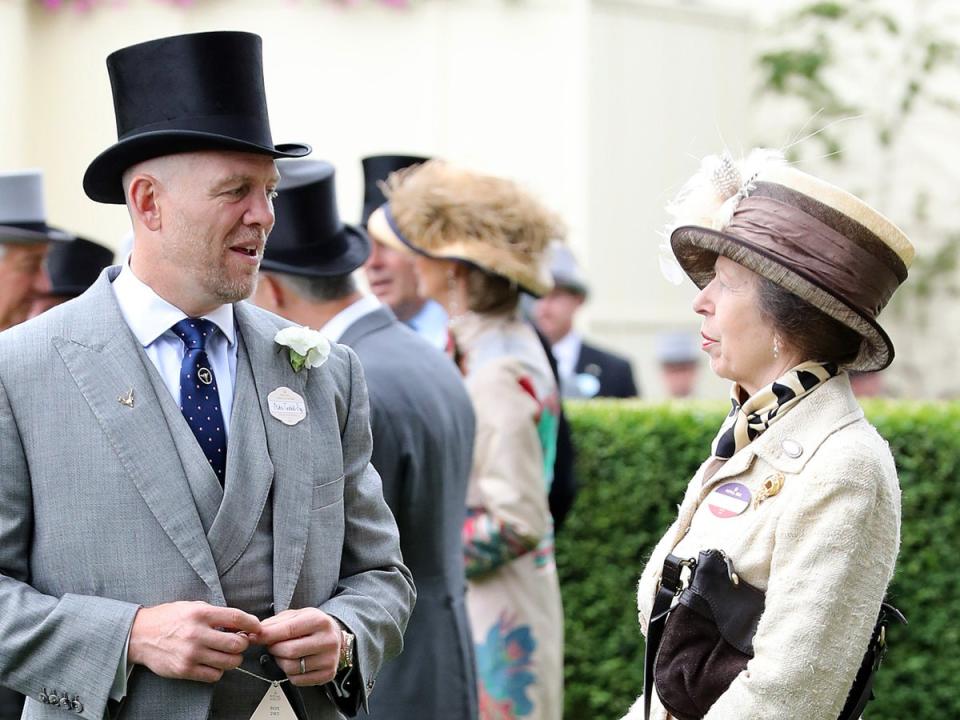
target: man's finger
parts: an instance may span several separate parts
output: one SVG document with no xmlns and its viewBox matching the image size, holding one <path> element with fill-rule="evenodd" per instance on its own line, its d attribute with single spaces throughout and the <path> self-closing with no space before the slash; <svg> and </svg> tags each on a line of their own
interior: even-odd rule
<svg viewBox="0 0 960 720">
<path fill-rule="evenodd" d="M 213 627 L 220 627 L 233 632 L 241 631 L 249 633 L 259 633 L 261 629 L 261 624 L 258 618 L 250 614 L 235 608 L 222 607 L 209 605 L 203 611 L 203 618 Z"/>
<path fill-rule="evenodd" d="M 307 636 L 313 633 L 332 627 L 334 623 L 333 619 L 321 611 L 316 610 L 312 612 L 300 612 L 283 619 L 278 619 L 273 622 L 266 621 L 261 625 L 261 629 L 258 635 L 258 643 L 266 645 L 273 645 L 277 643 Z"/>
<path fill-rule="evenodd" d="M 328 653 L 335 654 L 338 648 L 338 639 L 334 636 L 320 636 L 315 634 L 310 636 L 282 642 L 266 646 L 268 652 L 277 658 L 282 658 L 294 660 L 311 655 Z"/>
<path fill-rule="evenodd" d="M 199 639 L 204 646 L 213 650 L 229 654 L 241 654 L 247 650 L 252 641 L 247 636 L 231 632 L 223 631 L 212 629 L 208 629 L 202 633 Z"/>
</svg>

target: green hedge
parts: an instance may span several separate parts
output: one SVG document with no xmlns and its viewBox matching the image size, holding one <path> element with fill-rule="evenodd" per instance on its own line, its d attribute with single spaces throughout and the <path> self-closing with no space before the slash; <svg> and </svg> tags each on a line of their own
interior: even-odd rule
<svg viewBox="0 0 960 720">
<path fill-rule="evenodd" d="M 721 405 L 654 405 L 630 402 L 596 401 L 567 407 L 578 451 L 579 495 L 556 544 L 566 620 L 566 720 L 612 720 L 622 716 L 641 690 L 643 643 L 636 616 L 636 584 L 647 555 L 673 518 L 688 480 L 704 458 L 725 411 Z M 924 403 L 867 402 L 867 415 L 890 444 L 898 467 L 903 496 L 902 545 L 890 598 L 907 616 L 911 625 L 889 631 L 891 650 L 878 677 L 875 701 L 868 706 L 868 720 L 960 717 L 960 570 L 957 566 L 960 534 L 960 405 Z"/>
</svg>

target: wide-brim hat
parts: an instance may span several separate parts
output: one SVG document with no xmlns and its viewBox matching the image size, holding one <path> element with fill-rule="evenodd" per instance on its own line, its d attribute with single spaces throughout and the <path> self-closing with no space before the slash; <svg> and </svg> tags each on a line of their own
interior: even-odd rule
<svg viewBox="0 0 960 720">
<path fill-rule="evenodd" d="M 367 228 L 373 239 L 400 250 L 433 258 L 459 261 L 506 279 L 527 293 L 539 297 L 549 292 L 554 287 L 546 256 L 550 241 L 560 234 L 557 219 L 531 196 L 511 181 L 456 168 L 442 161 L 433 160 L 412 170 L 391 175 L 387 182 L 387 202 L 371 215 Z"/>
<path fill-rule="evenodd" d="M 90 240 L 77 236 L 72 243 L 59 243 L 52 247 L 46 258 L 46 265 L 51 285 L 49 294 L 55 296 L 74 297 L 83 293 L 96 281 L 102 270 L 113 263 L 114 253 L 111 249 Z"/>
<path fill-rule="evenodd" d="M 274 203 L 275 223 L 264 251 L 260 269 L 308 277 L 329 277 L 349 274 L 361 266 L 370 255 L 370 241 L 363 229 L 341 222 L 338 211 L 335 184 L 335 170 L 331 164 L 323 161 L 301 160 L 279 160 L 277 164 L 281 177 Z"/>
<path fill-rule="evenodd" d="M 130 166 L 155 157 L 202 150 L 229 150 L 262 154 L 276 158 L 306 156 L 312 149 L 301 143 L 274 144 L 271 135 L 262 70 L 262 40 L 258 35 L 244 32 L 207 32 L 163 38 L 127 47 L 108 55 L 107 62 L 115 108 L 118 142 L 96 157 L 86 171 L 83 181 L 85 193 L 95 201 L 118 204 L 125 203 L 122 175 Z"/>
<path fill-rule="evenodd" d="M 412 155 L 376 155 L 363 158 L 361 162 L 364 176 L 364 199 L 360 225 L 366 226 L 371 214 L 386 201 L 381 185 L 392 173 L 427 162 L 430 158 Z"/>
<path fill-rule="evenodd" d="M 857 197 L 831 184 L 775 160 L 770 154 L 760 159 L 754 169 L 739 167 L 727 158 L 713 158 L 701 172 L 716 190 L 718 213 L 703 212 L 702 189 L 689 184 L 669 209 L 682 223 L 670 233 L 672 252 L 687 275 L 702 289 L 713 278 L 715 258 L 720 254 L 767 278 L 858 333 L 863 339 L 858 356 L 846 369 L 859 370 L 881 370 L 891 364 L 896 350 L 876 318 L 906 276 L 915 251 L 905 234 L 896 225 Z M 687 210 L 698 208 L 691 222 L 683 222 Z"/>
<path fill-rule="evenodd" d="M 47 223 L 43 187 L 43 173 L 37 169 L 0 173 L 0 243 L 29 243 L 55 241 L 68 242 L 73 239 L 72 235 Z"/>
</svg>

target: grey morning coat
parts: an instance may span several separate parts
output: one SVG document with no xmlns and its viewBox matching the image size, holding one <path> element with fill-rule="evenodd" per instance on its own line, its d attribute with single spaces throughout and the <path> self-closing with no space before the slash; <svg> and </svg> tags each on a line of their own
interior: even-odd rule
<svg viewBox="0 0 960 720">
<path fill-rule="evenodd" d="M 358 319 L 344 333 L 340 341 L 354 348 L 363 366 L 369 389 L 374 444 L 372 461 L 382 478 L 384 495 L 398 522 L 404 561 L 413 574 L 418 592 L 417 605 L 408 625 L 402 656 L 384 665 L 368 707 L 374 720 L 474 720 L 478 715 L 473 645 L 464 603 L 465 580 L 461 536 L 466 513 L 466 491 L 471 468 L 475 426 L 473 409 L 460 375 L 452 361 L 397 320 L 389 309 L 381 308 Z"/>
<path fill-rule="evenodd" d="M 294 374 L 286 352 L 279 352 L 273 335 L 289 323 L 243 302 L 234 305 L 239 345 L 225 484 L 222 490 L 171 394 L 122 317 L 110 284 L 120 268 L 108 268 L 86 294 L 0 335 L 0 683 L 26 695 L 26 719 L 121 717 L 139 720 L 249 718 L 268 685 L 233 670 L 215 684 L 163 679 L 142 666 L 133 666 L 122 708 L 107 699 L 138 608 L 181 599 L 238 607 L 263 617 L 288 609 L 315 606 L 341 620 L 355 635 L 359 687 L 344 706 L 348 713 L 365 704 L 384 660 L 397 654 L 416 593 L 400 555 L 397 529 L 371 465 L 367 394 L 360 364 L 348 348 L 334 347 L 323 366 Z M 291 690 L 294 703 L 309 720 L 333 720 L 341 716 L 326 686 Z M 269 414 L 267 395 L 283 385 L 305 398 L 306 418 L 290 427 Z M 251 647 L 243 667 L 262 676 L 280 672 L 262 648 Z M 70 711 L 41 700 L 52 692 L 69 698 Z"/>
</svg>

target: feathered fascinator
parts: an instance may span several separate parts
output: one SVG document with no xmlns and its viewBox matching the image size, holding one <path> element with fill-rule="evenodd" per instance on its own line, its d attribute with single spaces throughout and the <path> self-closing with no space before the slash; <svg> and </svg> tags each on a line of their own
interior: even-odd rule
<svg viewBox="0 0 960 720">
<path fill-rule="evenodd" d="M 723 231 L 730 222 L 738 204 L 754 190 L 756 181 L 765 172 L 787 164 L 782 151 L 774 149 L 758 148 L 751 151 L 747 157 L 738 161 L 734 160 L 729 152 L 703 157 L 699 170 L 684 185 L 676 196 L 665 208 L 671 217 L 665 235 L 667 241 L 675 228 L 686 225 L 694 225 L 718 231 Z M 686 275 L 677 262 L 668 241 L 661 245 L 661 269 L 666 278 L 674 284 L 680 284 Z"/>
</svg>

